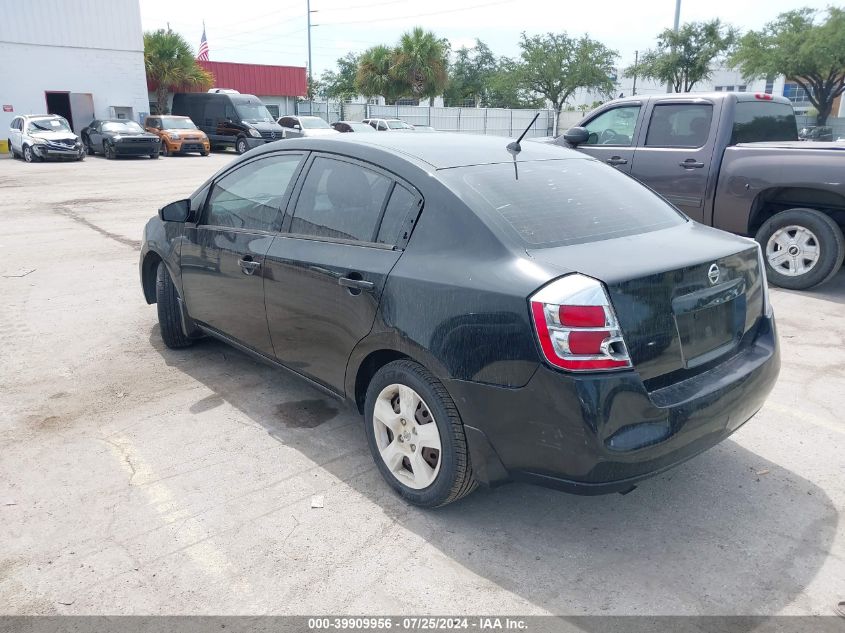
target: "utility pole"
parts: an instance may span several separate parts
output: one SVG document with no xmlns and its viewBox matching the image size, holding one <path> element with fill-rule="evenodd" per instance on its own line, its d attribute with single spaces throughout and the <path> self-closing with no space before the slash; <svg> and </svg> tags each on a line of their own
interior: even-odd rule
<svg viewBox="0 0 845 633">
<path fill-rule="evenodd" d="M 679 30 L 679 25 L 681 4 L 681 0 L 676 0 L 675 12 L 674 17 L 674 24 L 673 31 L 677 34 Z M 667 93 L 673 93 L 673 87 L 671 82 L 667 82 Z M 675 49 L 673 46 L 673 53 Z"/>
<path fill-rule="evenodd" d="M 311 19 L 311 14 L 316 12 L 319 10 L 311 10 L 310 0 L 306 0 L 307 12 L 307 37 L 308 57 L 307 80 L 307 91 L 309 99 L 309 103 L 313 101 L 311 91 L 313 83 L 312 64 L 311 30 L 314 27 L 319 25 L 312 24 Z"/>
<path fill-rule="evenodd" d="M 636 96 L 636 83 L 637 77 L 638 55 L 638 50 L 635 50 L 635 59 L 634 70 L 633 81 L 632 96 Z"/>
</svg>

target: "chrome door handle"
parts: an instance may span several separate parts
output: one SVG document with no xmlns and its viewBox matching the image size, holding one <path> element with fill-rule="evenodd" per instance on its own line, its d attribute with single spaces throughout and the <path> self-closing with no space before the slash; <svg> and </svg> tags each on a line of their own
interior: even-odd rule
<svg viewBox="0 0 845 633">
<path fill-rule="evenodd" d="M 697 168 L 703 168 L 705 163 L 697 161 L 693 158 L 690 158 L 678 164 L 682 167 L 686 169 Z"/>
<path fill-rule="evenodd" d="M 260 268 L 261 264 L 260 262 L 255 261 L 250 258 L 241 258 L 243 259 L 238 259 L 238 263 L 242 271 L 246 275 L 251 275 Z"/>
<path fill-rule="evenodd" d="M 372 292 L 375 288 L 375 283 L 361 279 L 355 279 L 347 277 L 342 277 L 338 279 L 338 285 L 354 290 Z"/>
<path fill-rule="evenodd" d="M 614 156 L 606 160 L 607 163 L 614 166 L 619 165 L 624 165 L 628 163 L 628 160 L 620 157 L 621 156 Z"/>
</svg>

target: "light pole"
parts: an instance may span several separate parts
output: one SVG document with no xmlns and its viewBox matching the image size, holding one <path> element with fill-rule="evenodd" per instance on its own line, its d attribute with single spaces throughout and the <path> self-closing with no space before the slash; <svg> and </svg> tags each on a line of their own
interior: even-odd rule
<svg viewBox="0 0 845 633">
<path fill-rule="evenodd" d="M 633 81 L 632 96 L 636 96 L 636 89 L 638 58 L 638 50 L 635 50 L 635 59 L 634 70 Z"/>
<path fill-rule="evenodd" d="M 307 10 L 307 37 L 308 59 L 307 88 L 306 88 L 310 103 L 311 100 L 311 88 L 313 84 L 312 79 L 312 61 L 311 38 L 311 17 L 310 0 L 306 0 Z"/>
<path fill-rule="evenodd" d="M 681 4 L 681 0 L 676 0 L 675 12 L 674 17 L 674 24 L 673 29 L 676 34 L 679 30 L 679 25 Z M 667 83 L 667 93 L 673 92 L 673 87 L 671 81 Z M 675 47 L 673 46 L 672 50 L 674 53 Z"/>
</svg>

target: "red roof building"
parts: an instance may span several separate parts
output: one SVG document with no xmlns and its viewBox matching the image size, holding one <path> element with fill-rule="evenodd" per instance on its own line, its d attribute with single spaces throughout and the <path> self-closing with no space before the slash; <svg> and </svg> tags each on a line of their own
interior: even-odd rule
<svg viewBox="0 0 845 633">
<path fill-rule="evenodd" d="M 273 115 L 277 117 L 294 112 L 296 98 L 305 96 L 307 92 L 306 69 L 302 67 L 250 64 L 198 60 L 198 64 L 214 76 L 213 87 L 218 88 L 235 90 L 241 93 L 255 95 L 266 105 Z M 148 81 L 151 111 L 153 111 L 155 84 Z M 197 91 L 191 88 L 183 91 Z"/>
</svg>

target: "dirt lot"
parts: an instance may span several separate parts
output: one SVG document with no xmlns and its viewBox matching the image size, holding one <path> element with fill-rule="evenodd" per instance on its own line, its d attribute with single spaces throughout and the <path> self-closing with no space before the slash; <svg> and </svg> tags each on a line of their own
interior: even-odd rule
<svg viewBox="0 0 845 633">
<path fill-rule="evenodd" d="M 154 307 L 143 302 L 136 269 L 142 226 L 162 203 L 182 197 L 230 159 L 231 155 L 110 161 L 96 157 L 79 164 L 32 164 L 0 159 L 0 337 L 0 612 L 22 614 L 263 614 L 268 613 L 489 614 L 826 614 L 845 594 L 845 533 L 839 521 L 845 505 L 845 420 L 845 363 L 839 356 L 845 342 L 845 273 L 816 293 L 772 292 L 784 353 L 780 382 L 764 409 L 728 442 L 623 496 L 579 497 L 518 484 L 481 492 L 437 512 L 407 507 L 384 486 L 368 454 L 359 415 L 296 380 L 210 340 L 181 353 L 167 350 L 160 340 Z M 314 494 L 325 495 L 324 509 L 311 509 Z"/>
</svg>

